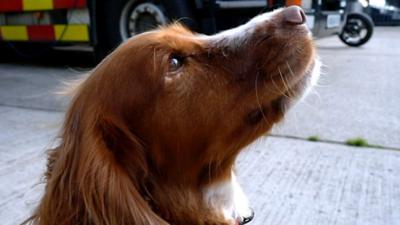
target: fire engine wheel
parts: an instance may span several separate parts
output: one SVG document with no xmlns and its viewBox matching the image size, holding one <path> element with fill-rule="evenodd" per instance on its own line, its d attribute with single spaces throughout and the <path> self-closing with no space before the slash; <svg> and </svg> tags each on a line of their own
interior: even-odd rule
<svg viewBox="0 0 400 225">
<path fill-rule="evenodd" d="M 194 15 L 194 4 L 192 1 L 182 0 L 112 0 L 114 1 L 105 0 L 98 2 L 96 14 L 96 32 L 97 42 L 95 46 L 95 52 L 96 60 L 100 60 L 102 58 L 123 41 L 134 35 L 151 29 L 156 28 L 160 25 L 164 25 L 173 20 L 177 20 L 196 30 L 197 24 Z"/>
<path fill-rule="evenodd" d="M 122 11 L 119 23 L 119 27 L 122 40 L 125 40 L 134 35 L 140 33 L 144 32 L 148 30 L 156 28 L 161 25 L 166 25 L 168 21 L 165 11 L 162 6 L 151 2 L 137 3 L 137 0 L 129 0 L 127 4 L 124 7 Z"/>
</svg>

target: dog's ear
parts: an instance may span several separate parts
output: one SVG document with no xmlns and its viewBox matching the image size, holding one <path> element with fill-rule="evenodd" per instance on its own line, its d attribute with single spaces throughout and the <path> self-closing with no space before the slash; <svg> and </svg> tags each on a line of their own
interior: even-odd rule
<svg viewBox="0 0 400 225">
<path fill-rule="evenodd" d="M 115 118 L 88 114 L 76 108 L 69 111 L 64 126 L 64 131 L 61 136 L 62 140 L 60 146 L 50 152 L 49 156 L 48 179 L 44 195 L 40 204 L 33 216 L 26 222 L 43 225 L 58 224 L 70 225 L 75 224 L 86 225 L 90 224 L 107 225 L 126 224 L 149 225 L 167 225 L 168 223 L 154 213 L 150 206 L 143 196 L 144 191 L 140 188 L 146 178 L 148 171 L 144 146 L 140 142 L 136 136 L 121 122 Z"/>
<path fill-rule="evenodd" d="M 157 216 L 143 197 L 143 193 L 140 189 L 146 179 L 148 171 L 144 147 L 133 133 L 122 123 L 114 118 L 109 117 L 100 119 L 93 129 L 97 129 L 92 133 L 94 140 L 93 142 L 85 142 L 84 146 L 88 151 L 83 156 L 85 165 L 80 169 L 79 182 L 83 200 L 87 211 L 92 218 L 94 224 L 128 224 L 159 225 L 167 223 Z"/>
<path fill-rule="evenodd" d="M 124 125 L 124 123 L 115 118 L 109 117 L 103 117 L 95 124 L 95 131 L 93 134 L 98 141 L 97 142 L 107 153 L 111 153 L 115 164 L 122 168 L 126 173 L 130 175 L 132 180 L 135 184 L 140 185 L 139 182 L 143 181 L 148 174 L 148 169 L 145 148 L 143 144 L 137 136 Z"/>
</svg>

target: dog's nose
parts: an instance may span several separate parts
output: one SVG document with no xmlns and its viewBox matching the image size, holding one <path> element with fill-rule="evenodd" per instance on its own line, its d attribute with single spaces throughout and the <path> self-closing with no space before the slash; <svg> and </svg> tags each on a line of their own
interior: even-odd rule
<svg viewBox="0 0 400 225">
<path fill-rule="evenodd" d="M 290 7 L 285 8 L 283 12 L 285 21 L 291 24 L 296 25 L 300 25 L 306 22 L 306 17 L 304 11 L 298 6 L 290 6 Z"/>
</svg>

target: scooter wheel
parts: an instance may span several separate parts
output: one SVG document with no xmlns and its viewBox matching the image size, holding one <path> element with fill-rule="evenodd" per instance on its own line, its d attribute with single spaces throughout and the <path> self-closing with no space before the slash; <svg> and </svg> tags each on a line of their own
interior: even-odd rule
<svg viewBox="0 0 400 225">
<path fill-rule="evenodd" d="M 355 14 L 352 14 L 348 15 L 346 23 L 339 37 L 343 42 L 349 46 L 353 47 L 357 47 L 362 45 L 369 41 L 370 38 L 372 37 L 374 24 L 373 23 L 372 19 L 367 15 L 363 14 L 357 14 L 359 13 Z"/>
</svg>

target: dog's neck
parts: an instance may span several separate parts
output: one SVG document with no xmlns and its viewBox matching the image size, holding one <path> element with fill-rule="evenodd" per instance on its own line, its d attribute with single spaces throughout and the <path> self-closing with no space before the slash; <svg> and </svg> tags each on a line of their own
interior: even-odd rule
<svg viewBox="0 0 400 225">
<path fill-rule="evenodd" d="M 230 225 L 234 224 L 245 217 L 251 216 L 252 212 L 249 206 L 248 202 L 233 173 L 229 177 L 224 180 L 209 184 L 205 186 L 184 186 L 177 184 L 152 184 L 151 193 L 147 199 L 155 212 L 168 222 L 175 225 L 188 224 L 194 225 L 203 224 Z"/>
<path fill-rule="evenodd" d="M 158 185 L 153 188 L 151 195 L 148 199 L 153 211 L 165 220 L 171 224 L 178 225 L 196 225 L 205 224 L 228 225 L 232 224 L 227 223 L 222 211 L 209 206 L 203 197 L 205 190 L 198 189 L 193 187 L 191 188 L 174 185 L 167 185 Z"/>
</svg>

